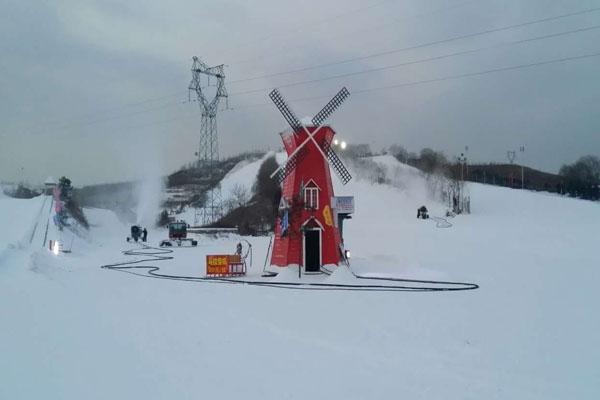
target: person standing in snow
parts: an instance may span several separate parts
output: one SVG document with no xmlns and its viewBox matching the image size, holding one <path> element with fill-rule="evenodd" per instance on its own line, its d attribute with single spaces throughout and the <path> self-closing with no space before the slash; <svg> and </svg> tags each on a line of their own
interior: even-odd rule
<svg viewBox="0 0 600 400">
<path fill-rule="evenodd" d="M 148 233 L 146 228 L 144 228 L 142 232 L 142 241 L 145 242 L 147 241 L 147 235 Z"/>
</svg>

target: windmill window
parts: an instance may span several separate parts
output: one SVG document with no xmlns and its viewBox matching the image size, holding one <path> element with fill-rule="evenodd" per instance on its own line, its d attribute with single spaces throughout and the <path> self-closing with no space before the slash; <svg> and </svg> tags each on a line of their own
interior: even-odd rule
<svg viewBox="0 0 600 400">
<path fill-rule="evenodd" d="M 320 190 L 316 187 L 306 187 L 304 190 L 304 198 L 305 208 L 310 209 L 318 209 L 318 190 Z"/>
</svg>

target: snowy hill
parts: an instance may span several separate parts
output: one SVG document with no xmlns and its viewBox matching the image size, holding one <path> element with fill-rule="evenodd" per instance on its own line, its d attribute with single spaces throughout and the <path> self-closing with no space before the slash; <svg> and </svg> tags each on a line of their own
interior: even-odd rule
<svg viewBox="0 0 600 400">
<path fill-rule="evenodd" d="M 268 153 L 260 157 L 253 156 L 239 161 L 224 177 L 220 183 L 222 200 L 227 212 L 231 203 L 247 202 L 251 198 L 253 187 L 255 183 L 259 169 L 265 160 L 273 155 L 273 153 Z M 196 210 L 192 207 L 187 207 L 181 212 L 176 214 L 175 218 L 179 220 L 183 220 L 191 224 L 196 222 Z"/>
<path fill-rule="evenodd" d="M 102 269 L 99 265 L 151 257 L 127 257 L 120 252 L 135 246 L 124 243 L 127 229 L 110 210 L 87 209 L 91 240 L 74 244 L 72 253 L 55 256 L 26 240 L 35 225 L 43 222 L 42 198 L 28 200 L 0 199 L 1 249 L 5 249 L 0 258 L 0 377 L 0 398 L 91 399 L 117 398 L 182 399 L 205 397 L 257 399 L 307 398 L 356 399 L 375 398 L 450 399 L 597 399 L 600 389 L 597 337 L 600 321 L 595 305 L 600 298 L 596 284 L 600 279 L 597 245 L 600 204 L 539 193 L 471 184 L 472 214 L 450 219 L 451 228 L 438 228 L 435 221 L 416 220 L 416 207 L 426 204 L 433 216 L 442 216 L 446 207 L 429 196 L 429 183 L 421 173 L 388 157 L 377 157 L 369 161 L 383 168 L 386 184 L 373 183 L 372 171 L 352 171 L 355 178 L 344 187 L 334 178 L 337 195 L 355 195 L 356 213 L 345 225 L 346 244 L 352 251 L 351 269 L 359 274 L 478 283 L 480 289 L 460 292 L 371 292 L 288 290 L 276 288 L 155 279 Z M 228 254 L 242 238 L 252 243 L 253 263 L 248 274 L 259 277 L 268 251 L 269 237 L 201 237 L 197 248 L 175 249 L 172 260 L 143 262 L 136 265 L 160 265 L 161 272 L 183 276 L 202 276 L 206 254 Z M 250 185 L 256 164 L 240 164 L 224 178 L 223 186 Z M 164 230 L 150 230 L 150 242 L 156 244 L 165 234 Z M 326 279 L 344 281 L 341 276 Z"/>
<path fill-rule="evenodd" d="M 121 221 L 149 225 L 153 225 L 160 213 L 158 207 L 173 212 L 180 212 L 178 218 L 194 223 L 195 213 L 193 208 L 205 192 L 220 181 L 224 199 L 230 197 L 235 183 L 223 178 L 236 168 L 244 168 L 252 170 L 254 164 L 265 155 L 261 152 L 246 152 L 216 162 L 212 177 L 206 166 L 189 165 L 163 178 L 151 175 L 151 171 L 147 171 L 147 176 L 142 179 L 134 181 L 91 185 L 75 189 L 75 196 L 78 203 L 85 207 L 111 210 L 117 213 Z M 153 215 L 149 212 L 148 208 L 152 209 Z"/>
<path fill-rule="evenodd" d="M 29 245 L 33 240 L 32 235 L 35 234 L 34 230 L 39 215 L 44 212 L 43 207 L 47 201 L 47 197 L 43 196 L 27 200 L 10 198 L 2 194 L 0 197 L 0 209 L 4 210 L 2 213 L 2 223 L 3 229 L 0 229 L 0 255 L 9 248 L 16 248 Z"/>
<path fill-rule="evenodd" d="M 273 153 L 268 153 L 256 160 L 242 160 L 230 171 L 227 174 L 221 182 L 221 189 L 224 199 L 231 198 L 237 188 L 241 188 L 246 192 L 251 193 L 254 184 L 260 167 L 265 160 L 273 155 Z"/>
</svg>

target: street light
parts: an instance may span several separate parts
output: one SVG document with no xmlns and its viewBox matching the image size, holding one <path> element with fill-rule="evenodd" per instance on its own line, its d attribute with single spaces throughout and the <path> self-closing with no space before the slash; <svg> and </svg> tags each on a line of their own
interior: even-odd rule
<svg viewBox="0 0 600 400">
<path fill-rule="evenodd" d="M 522 191 L 524 188 L 524 168 L 523 161 L 521 161 L 521 175 L 522 187 Z M 525 149 L 525 147 L 526 146 L 522 145 L 520 147 L 520 152 L 523 153 L 524 153 Z"/>
<path fill-rule="evenodd" d="M 347 145 L 347 144 L 344 140 L 340 140 L 336 138 L 332 142 L 333 145 L 338 147 L 342 150 L 346 149 Z"/>
<path fill-rule="evenodd" d="M 469 150 L 469 146 L 467 144 L 465 147 L 465 157 L 466 171 L 467 181 L 469 178 L 469 173 L 468 164 L 466 160 L 466 155 L 467 155 Z"/>
<path fill-rule="evenodd" d="M 461 153 L 459 157 L 458 158 L 458 162 L 460 163 L 461 169 L 461 181 L 464 181 L 464 166 L 465 166 L 467 162 L 467 158 L 464 153 Z"/>
</svg>

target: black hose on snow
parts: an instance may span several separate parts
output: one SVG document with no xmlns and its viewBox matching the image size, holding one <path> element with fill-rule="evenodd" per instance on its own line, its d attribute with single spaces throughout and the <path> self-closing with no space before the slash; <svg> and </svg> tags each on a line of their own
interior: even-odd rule
<svg viewBox="0 0 600 400">
<path fill-rule="evenodd" d="M 374 291 L 399 291 L 422 292 L 457 291 L 472 290 L 480 287 L 476 284 L 472 283 L 409 279 L 378 277 L 368 277 L 352 274 L 358 279 L 366 281 L 370 280 L 385 283 L 368 285 L 304 282 L 271 282 L 263 280 L 253 280 L 242 278 L 205 277 L 172 275 L 159 273 L 160 268 L 153 265 L 139 265 L 148 262 L 156 262 L 170 260 L 175 257 L 169 255 L 173 250 L 152 247 L 144 245 L 141 249 L 134 249 L 123 251 L 123 255 L 134 256 L 148 256 L 139 260 L 103 265 L 101 268 L 123 272 L 145 277 L 183 281 L 236 284 L 300 290 Z M 430 286 L 391 285 L 384 282 L 393 282 L 428 285 Z"/>
</svg>

